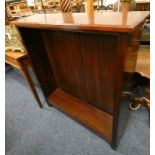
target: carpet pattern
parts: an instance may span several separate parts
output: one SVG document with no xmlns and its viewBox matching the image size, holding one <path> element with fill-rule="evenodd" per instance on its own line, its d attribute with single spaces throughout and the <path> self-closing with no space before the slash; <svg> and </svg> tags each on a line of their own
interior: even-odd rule
<svg viewBox="0 0 155 155">
<path fill-rule="evenodd" d="M 40 109 L 37 105 L 35 100 L 27 86 L 27 84 L 23 78 L 17 70 L 12 70 L 6 73 L 6 85 L 5 83 L 6 91 L 6 155 L 150 155 L 150 139 L 149 118 L 148 113 L 144 107 L 141 107 L 141 109 L 135 112 L 130 112 L 129 122 L 118 147 L 117 151 L 112 150 L 108 143 L 91 132 L 84 127 L 62 113 L 53 107 L 47 107 L 45 100 L 39 87 L 37 85 L 37 89 L 42 101 L 44 104 L 44 108 Z"/>
</svg>

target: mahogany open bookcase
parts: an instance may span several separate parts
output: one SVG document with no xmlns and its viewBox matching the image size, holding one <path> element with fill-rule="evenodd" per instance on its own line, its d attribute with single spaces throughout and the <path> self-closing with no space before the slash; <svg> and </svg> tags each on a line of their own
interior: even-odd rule
<svg viewBox="0 0 155 155">
<path fill-rule="evenodd" d="M 142 26 L 149 14 L 149 12 L 140 12 L 128 12 L 124 17 L 124 14 L 120 12 L 109 12 L 88 14 L 86 13 L 67 13 L 45 14 L 35 15 L 17 20 L 12 22 L 12 24 L 16 25 L 21 35 L 33 68 L 48 104 L 56 107 L 68 115 L 87 127 L 95 133 L 99 135 L 109 142 L 114 149 L 115 149 L 122 134 L 127 120 L 127 115 L 128 107 L 122 102 L 121 95 L 124 82 L 125 72 L 130 72 L 134 71 Z"/>
</svg>

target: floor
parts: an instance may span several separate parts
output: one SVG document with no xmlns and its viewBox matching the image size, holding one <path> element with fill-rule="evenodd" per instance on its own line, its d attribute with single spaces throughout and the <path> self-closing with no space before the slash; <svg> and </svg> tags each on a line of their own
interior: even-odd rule
<svg viewBox="0 0 155 155">
<path fill-rule="evenodd" d="M 42 99 L 42 101 L 45 105 L 43 109 L 38 108 L 36 102 L 33 97 L 27 86 L 27 84 L 23 78 L 20 73 L 15 70 L 11 70 L 6 72 L 6 85 L 5 83 L 6 91 L 6 155 L 149 155 L 150 145 L 150 139 L 149 118 L 148 113 L 145 108 L 142 107 L 141 109 L 135 112 L 131 111 L 127 127 L 118 147 L 117 151 L 112 150 L 110 146 L 107 142 L 95 135 L 84 127 L 80 125 L 73 120 L 62 113 L 56 109 L 52 107 L 48 107 L 42 95 L 41 91 L 37 85 L 37 89 Z"/>
</svg>

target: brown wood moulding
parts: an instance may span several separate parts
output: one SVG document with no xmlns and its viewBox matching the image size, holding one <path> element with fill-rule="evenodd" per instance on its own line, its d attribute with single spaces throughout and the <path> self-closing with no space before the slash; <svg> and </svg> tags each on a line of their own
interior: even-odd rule
<svg viewBox="0 0 155 155">
<path fill-rule="evenodd" d="M 126 71 L 134 71 L 136 60 L 136 53 L 138 49 L 140 37 L 140 32 L 142 25 L 147 17 L 149 16 L 149 12 L 130 12 L 125 16 L 126 20 L 124 20 L 124 17 L 121 12 L 113 13 L 109 12 L 99 13 L 89 14 L 83 13 L 63 14 L 59 13 L 57 14 L 37 15 L 11 22 L 17 26 L 27 50 L 30 59 L 37 78 L 49 105 L 53 105 L 89 128 L 106 139 L 115 150 L 127 122 L 127 116 L 128 106 L 124 106 L 122 103 L 121 93 L 126 80 L 124 75 Z M 131 56 L 134 57 L 133 62 L 131 62 Z M 92 21 L 90 17 L 94 18 Z"/>
</svg>

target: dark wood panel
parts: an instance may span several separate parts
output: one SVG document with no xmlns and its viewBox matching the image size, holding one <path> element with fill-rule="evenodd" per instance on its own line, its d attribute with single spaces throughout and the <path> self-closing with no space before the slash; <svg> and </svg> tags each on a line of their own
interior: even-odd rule
<svg viewBox="0 0 155 155">
<path fill-rule="evenodd" d="M 100 110 L 88 104 L 87 104 L 80 100 L 63 91 L 59 89 L 58 89 L 48 97 L 48 102 L 55 106 L 64 112 L 71 116 L 75 119 L 81 123 L 85 125 L 95 132 L 103 137 L 108 141 L 110 142 L 112 137 L 112 115 L 111 115 Z"/>
<path fill-rule="evenodd" d="M 30 29 L 32 28 L 26 29 L 28 28 L 22 28 L 20 27 L 18 28 L 21 35 L 22 35 L 23 41 L 26 47 L 28 55 L 32 64 L 34 71 L 42 89 L 45 96 L 46 97 L 54 90 L 56 89 L 56 83 L 54 79 L 52 71 L 50 67 L 48 59 L 43 42 L 41 34 L 41 31 L 36 29 Z"/>
<path fill-rule="evenodd" d="M 125 107 L 122 109 L 127 109 L 128 107 L 124 108 L 126 107 L 122 106 L 123 102 L 120 101 L 122 101 L 121 94 L 123 90 L 125 74 L 124 72 L 125 70 L 125 65 L 126 61 L 125 60 L 127 56 L 127 53 L 130 40 L 131 39 L 129 35 L 127 34 L 119 34 L 119 38 L 118 36 L 116 51 L 117 49 L 116 56 L 116 63 L 114 71 L 115 71 L 115 87 L 114 85 L 115 95 L 114 99 L 115 101 L 113 115 L 113 131 L 112 146 L 115 150 L 117 146 L 120 139 L 121 138 L 117 135 L 122 135 L 122 133 L 124 130 L 127 124 L 123 123 L 128 121 L 127 118 L 129 117 L 121 117 L 122 115 L 126 115 L 128 114 L 123 112 L 125 112 L 125 110 L 121 110 L 120 112 L 121 107 Z M 122 130 L 118 130 L 118 129 L 120 125 L 123 129 Z M 125 118 L 125 122 L 124 120 Z M 122 113 L 124 114 L 121 114 Z"/>
<path fill-rule="evenodd" d="M 43 34 L 44 38 L 44 42 L 46 46 L 47 51 L 50 63 L 53 70 L 54 75 L 57 82 L 58 87 L 78 97 L 81 92 L 81 83 L 79 83 L 83 80 L 81 79 L 82 75 L 80 71 L 81 67 L 81 57 L 79 57 L 79 34 L 77 33 L 68 32 L 58 31 L 44 31 Z"/>
<path fill-rule="evenodd" d="M 114 99 L 114 86 L 115 80 L 114 82 L 115 76 L 114 72 L 116 61 L 115 57 L 116 57 L 117 36 L 118 35 L 106 34 L 93 34 L 81 33 L 80 35 L 80 39 L 81 43 L 80 43 L 82 59 L 83 66 L 82 67 L 84 76 L 83 87 L 85 89 L 86 93 L 86 100 L 97 107 L 110 113 L 113 113 L 113 106 L 115 102 Z"/>
<path fill-rule="evenodd" d="M 93 105 L 110 113 L 114 112 L 113 111 L 114 99 L 114 82 L 115 76 L 114 72 L 116 61 L 116 53 L 117 39 L 117 35 L 107 34 L 83 33 L 78 33 L 58 31 L 44 31 L 43 34 L 44 38 L 48 37 L 48 39 L 43 39 L 45 40 L 46 48 L 48 52 L 49 59 L 58 87 L 84 101 Z"/>
</svg>

